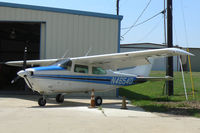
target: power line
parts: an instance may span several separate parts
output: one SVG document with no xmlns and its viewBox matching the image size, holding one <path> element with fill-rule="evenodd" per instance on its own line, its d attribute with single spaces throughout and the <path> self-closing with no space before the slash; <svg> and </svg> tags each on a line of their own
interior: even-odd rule
<svg viewBox="0 0 200 133">
<path fill-rule="evenodd" d="M 134 23 L 122 36 L 125 36 L 136 24 L 143 14 L 150 4 L 151 2 L 151 0 L 149 0 L 149 1 L 139 16 Z"/>
<path fill-rule="evenodd" d="M 145 20 L 135 25 L 132 27 L 136 27 L 145 23 L 158 16 L 159 15 L 164 13 L 166 11 L 164 10 L 160 12 Z M 130 27 L 120 28 L 123 30 L 125 30 L 131 28 L 132 26 Z"/>
<path fill-rule="evenodd" d="M 176 28 L 176 26 L 174 22 L 173 27 L 174 31 L 175 43 L 177 46 L 179 44 L 178 39 Z"/>
<path fill-rule="evenodd" d="M 187 32 L 186 23 L 184 11 L 183 6 L 183 1 L 181 0 L 181 10 L 183 19 L 184 27 L 185 34 L 186 44 L 188 48 L 188 36 Z"/>
<path fill-rule="evenodd" d="M 156 29 L 159 25 L 162 19 L 162 17 L 152 28 L 150 31 L 145 34 L 145 36 L 144 36 L 136 42 L 139 42 L 143 40 L 143 39 L 149 37 L 147 36 L 151 35 L 151 34 L 155 29 L 156 31 Z"/>
<path fill-rule="evenodd" d="M 188 43 L 188 39 L 187 32 L 186 23 L 184 11 L 183 6 L 183 1 L 181 0 L 181 7 L 182 13 L 184 24 L 185 36 L 186 40 L 187 50 L 189 53 Z M 192 76 L 191 62 L 191 60 L 190 56 L 188 56 L 189 66 L 190 73 L 190 77 L 192 88 L 193 100 L 195 98 L 194 91 L 195 91 L 194 84 Z"/>
</svg>

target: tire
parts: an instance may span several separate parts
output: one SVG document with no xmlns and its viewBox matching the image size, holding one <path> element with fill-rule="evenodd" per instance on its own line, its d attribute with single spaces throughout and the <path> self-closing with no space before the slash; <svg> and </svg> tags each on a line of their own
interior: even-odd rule
<svg viewBox="0 0 200 133">
<path fill-rule="evenodd" d="M 95 105 L 98 106 L 102 105 L 103 100 L 102 99 L 100 96 L 96 96 L 98 97 L 95 97 Z"/>
<path fill-rule="evenodd" d="M 39 98 L 38 103 L 40 106 L 45 106 L 46 104 L 46 99 L 42 98 Z"/>
<path fill-rule="evenodd" d="M 56 102 L 59 103 L 63 103 L 64 101 L 64 95 L 60 94 L 59 93 L 56 97 Z"/>
</svg>

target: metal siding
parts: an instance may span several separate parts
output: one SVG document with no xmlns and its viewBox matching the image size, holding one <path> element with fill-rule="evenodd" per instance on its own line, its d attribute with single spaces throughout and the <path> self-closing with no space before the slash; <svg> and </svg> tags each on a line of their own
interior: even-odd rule
<svg viewBox="0 0 200 133">
<path fill-rule="evenodd" d="M 82 52 L 82 47 L 84 47 L 78 44 L 79 35 L 78 37 L 79 33 L 78 35 L 79 30 L 78 32 L 79 28 L 78 26 L 79 20 L 78 21 L 79 17 L 76 15 L 74 15 L 73 18 L 74 19 L 73 24 L 73 31 L 74 29 L 73 36 L 73 43 L 72 47 L 73 45 L 72 49 L 72 53 L 73 51 L 72 56 L 80 56 L 80 55 Z"/>
<path fill-rule="evenodd" d="M 46 48 L 45 50 L 46 46 L 46 23 L 41 23 L 40 27 L 41 25 L 40 32 L 40 59 L 45 59 Z"/>
<path fill-rule="evenodd" d="M 47 58 L 55 58 L 62 57 L 64 53 L 68 50 L 69 51 L 67 55 L 71 57 L 78 56 L 83 56 L 87 53 L 90 48 L 92 48 L 88 55 L 93 55 L 118 52 L 118 30 L 120 30 L 118 25 L 120 21 L 115 18 L 96 17 L 89 15 L 90 16 L 83 15 L 62 13 L 45 11 L 26 9 L 18 8 L 4 7 L 0 6 L 0 21 L 8 21 L 31 22 L 45 22 L 46 26 L 46 46 L 45 50 L 42 50 L 40 54 Z M 116 95 L 116 90 L 111 90 L 109 95 L 114 96 Z"/>
<path fill-rule="evenodd" d="M 79 35 L 80 33 L 80 37 L 79 41 L 81 42 L 79 42 L 82 46 L 81 45 L 82 49 L 82 55 L 85 55 L 87 51 L 91 48 L 90 47 L 92 48 L 90 44 L 88 42 L 88 37 L 89 39 L 88 33 L 89 35 L 88 31 L 89 25 L 87 21 L 88 18 L 86 17 L 81 16 L 82 18 L 80 20 L 79 24 L 80 30 Z"/>
<path fill-rule="evenodd" d="M 117 52 L 118 44 L 118 20 L 114 19 L 96 17 L 66 14 L 52 12 L 23 9 L 18 8 L 0 7 L 0 20 L 5 21 L 23 21 L 32 22 L 30 21 L 39 22 L 46 22 L 46 58 L 54 58 L 61 57 L 68 48 L 70 51 L 69 56 L 83 56 L 89 50 L 90 46 L 92 49 L 89 55 Z"/>
<path fill-rule="evenodd" d="M 192 71 L 199 72 L 200 72 L 200 61 L 199 63 L 200 55 L 200 49 L 198 48 L 189 48 L 189 52 L 190 52 L 196 56 L 190 56 L 191 62 Z M 188 66 L 188 72 L 189 70 L 189 64 Z"/>
</svg>

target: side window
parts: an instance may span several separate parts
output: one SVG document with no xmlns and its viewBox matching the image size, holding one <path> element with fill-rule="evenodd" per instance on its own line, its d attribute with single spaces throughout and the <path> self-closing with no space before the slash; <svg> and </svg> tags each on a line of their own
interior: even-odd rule
<svg viewBox="0 0 200 133">
<path fill-rule="evenodd" d="M 92 67 L 92 74 L 106 74 L 106 71 L 103 69 L 99 67 Z"/>
<path fill-rule="evenodd" d="M 82 65 L 75 65 L 74 70 L 74 72 L 84 73 L 88 73 L 88 66 Z"/>
</svg>

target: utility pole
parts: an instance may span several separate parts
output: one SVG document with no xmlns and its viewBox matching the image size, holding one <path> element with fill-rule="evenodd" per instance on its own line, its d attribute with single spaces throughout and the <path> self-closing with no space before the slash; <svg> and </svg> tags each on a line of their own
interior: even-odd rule
<svg viewBox="0 0 200 133">
<path fill-rule="evenodd" d="M 172 19 L 172 0 L 167 0 L 167 46 L 170 47 L 168 48 L 173 47 L 173 32 L 172 28 L 173 30 Z M 173 77 L 173 57 L 169 57 L 167 58 L 166 67 L 166 75 Z M 166 88 L 168 91 L 168 96 L 170 96 L 174 94 L 173 81 L 174 80 L 169 80 L 171 81 L 166 81 Z"/>
<path fill-rule="evenodd" d="M 116 3 L 117 15 L 119 15 L 119 0 L 117 0 Z"/>
</svg>

